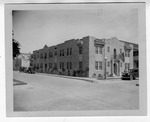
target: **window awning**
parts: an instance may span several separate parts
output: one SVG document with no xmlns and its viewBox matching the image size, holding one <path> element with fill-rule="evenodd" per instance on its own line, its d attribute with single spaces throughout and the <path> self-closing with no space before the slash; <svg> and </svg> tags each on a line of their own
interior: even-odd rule
<svg viewBox="0 0 150 122">
<path fill-rule="evenodd" d="M 105 43 L 104 39 L 95 39 L 94 42 L 95 45 L 103 45 L 104 47 Z"/>
<path fill-rule="evenodd" d="M 124 48 L 126 50 L 131 50 L 133 48 L 128 45 L 125 45 Z"/>
</svg>

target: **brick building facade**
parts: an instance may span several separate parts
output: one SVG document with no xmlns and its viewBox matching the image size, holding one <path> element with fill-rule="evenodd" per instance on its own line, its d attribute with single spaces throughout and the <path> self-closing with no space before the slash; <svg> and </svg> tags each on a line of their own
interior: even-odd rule
<svg viewBox="0 0 150 122">
<path fill-rule="evenodd" d="M 104 77 L 105 74 L 110 75 L 115 75 L 120 76 L 122 72 L 126 71 L 130 68 L 138 68 L 138 45 L 120 40 L 119 40 L 115 37 L 108 39 L 100 39 L 90 36 L 86 36 L 88 37 L 84 37 L 81 39 L 74 39 L 68 40 L 63 43 L 53 46 L 49 47 L 45 45 L 42 49 L 37 50 L 33 51 L 33 65 L 37 73 L 38 72 L 50 73 L 75 76 L 91 77 L 95 77 L 100 76 Z"/>
</svg>

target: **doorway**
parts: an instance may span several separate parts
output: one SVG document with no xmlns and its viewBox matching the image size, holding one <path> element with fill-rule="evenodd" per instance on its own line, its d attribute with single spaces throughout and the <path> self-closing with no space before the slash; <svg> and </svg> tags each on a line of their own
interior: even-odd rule
<svg viewBox="0 0 150 122">
<path fill-rule="evenodd" d="M 117 65 L 118 64 L 114 63 L 114 74 L 117 75 Z"/>
<path fill-rule="evenodd" d="M 45 64 L 45 72 L 47 72 L 47 64 Z"/>
</svg>

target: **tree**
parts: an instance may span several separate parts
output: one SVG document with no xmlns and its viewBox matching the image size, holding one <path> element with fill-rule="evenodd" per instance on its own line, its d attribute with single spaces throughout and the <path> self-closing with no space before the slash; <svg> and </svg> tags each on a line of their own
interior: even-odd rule
<svg viewBox="0 0 150 122">
<path fill-rule="evenodd" d="M 13 59 L 19 55 L 20 53 L 20 46 L 21 46 L 19 42 L 14 39 L 12 39 L 13 43 Z"/>
</svg>

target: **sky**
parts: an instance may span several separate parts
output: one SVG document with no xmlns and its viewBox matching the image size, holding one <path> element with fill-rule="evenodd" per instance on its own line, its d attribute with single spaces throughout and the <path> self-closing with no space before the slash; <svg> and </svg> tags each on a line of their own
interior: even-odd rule
<svg viewBox="0 0 150 122">
<path fill-rule="evenodd" d="M 31 52 L 32 54 L 33 50 L 35 50 L 40 49 L 44 47 L 44 45 L 51 46 L 61 43 L 62 43 L 67 40 L 73 39 L 78 39 L 82 38 L 86 36 L 93 36 L 97 38 L 107 38 L 116 37 L 120 40 L 121 40 L 134 43 L 138 43 L 138 13 L 137 9 L 124 9 L 118 8 L 114 9 L 110 9 L 104 8 L 96 7 L 92 9 L 85 8 L 87 9 L 64 9 L 42 10 L 19 10 L 14 12 L 13 19 L 13 25 L 14 37 L 21 45 L 21 52 L 23 53 L 27 53 Z"/>
</svg>

